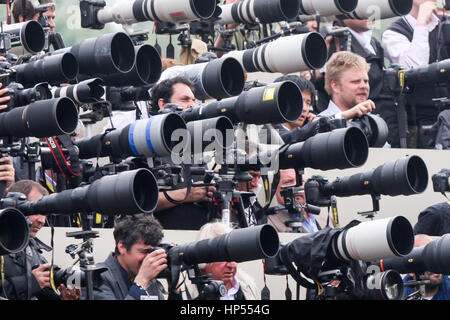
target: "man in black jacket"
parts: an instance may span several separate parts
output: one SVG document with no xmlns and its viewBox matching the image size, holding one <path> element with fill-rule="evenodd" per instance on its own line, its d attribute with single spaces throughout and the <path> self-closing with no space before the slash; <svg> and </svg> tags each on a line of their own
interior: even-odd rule
<svg viewBox="0 0 450 320">
<path fill-rule="evenodd" d="M 57 300 L 62 299 L 66 300 L 78 299 L 81 293 L 80 289 L 68 288 L 63 285 L 58 287 L 60 294 L 51 288 L 50 275 L 50 265 L 42 254 L 45 251 L 49 252 L 53 249 L 46 245 L 36 237 L 37 233 L 45 224 L 46 216 L 39 214 L 29 215 L 30 227 L 30 238 L 28 246 L 22 251 L 17 253 L 5 255 L 0 258 L 0 266 L 2 278 L 0 285 L 0 296 L 13 300 Z M 34 201 L 49 193 L 39 184 L 30 180 L 21 180 L 10 187 L 6 192 L 19 192 L 26 196 L 28 201 Z"/>
<path fill-rule="evenodd" d="M 167 260 L 167 255 L 164 249 L 157 249 L 150 253 L 149 250 L 159 245 L 163 235 L 163 230 L 159 222 L 150 216 L 142 214 L 138 214 L 133 216 L 127 216 L 120 220 L 115 226 L 113 234 L 115 239 L 116 245 L 115 251 L 109 255 L 107 259 L 102 263 L 96 264 L 101 268 L 105 268 L 107 270 L 100 273 L 100 281 L 94 283 L 94 300 L 164 300 L 163 293 L 164 289 L 161 283 L 156 279 L 159 273 L 168 267 Z M 177 299 L 176 295 L 173 296 L 169 295 L 169 299 Z"/>
</svg>

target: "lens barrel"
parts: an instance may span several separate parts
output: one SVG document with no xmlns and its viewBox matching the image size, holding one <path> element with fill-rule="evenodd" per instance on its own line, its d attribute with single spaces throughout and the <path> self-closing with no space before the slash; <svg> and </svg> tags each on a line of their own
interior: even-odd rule
<svg viewBox="0 0 450 320">
<path fill-rule="evenodd" d="M 136 62 L 133 68 L 129 72 L 112 74 L 103 76 L 103 78 L 105 85 L 118 87 L 129 86 L 145 86 L 157 82 L 161 75 L 162 69 L 162 64 L 160 55 L 154 47 L 147 44 L 135 47 L 135 58 Z"/>
<path fill-rule="evenodd" d="M 355 10 L 360 0 L 323 0 L 317 1 L 303 0 L 299 0 L 299 15 L 319 15 L 324 17 L 337 15 L 345 13 L 349 13 Z"/>
<path fill-rule="evenodd" d="M 369 262 L 397 256 L 404 256 L 410 253 L 413 248 L 414 242 L 414 237 L 412 227 L 408 220 L 403 215 L 390 218 L 362 222 L 359 224 L 343 231 L 333 239 L 332 246 L 332 250 L 334 257 L 340 260 L 359 260 Z"/>
<path fill-rule="evenodd" d="M 75 79 L 79 70 L 78 60 L 73 54 L 69 53 L 45 55 L 39 57 L 34 57 L 28 63 L 16 65 L 12 68 L 16 71 L 16 81 L 20 83 L 25 87 L 31 87 L 38 83 L 47 82 L 52 85 L 58 85 L 62 83 L 68 83 Z"/>
<path fill-rule="evenodd" d="M 364 133 L 358 127 L 347 127 L 349 128 L 338 129 L 331 132 L 319 133 L 303 142 L 295 143 L 291 145 L 279 155 L 279 165 L 280 169 L 297 168 L 303 168 L 308 167 L 321 170 L 342 169 L 361 166 L 367 161 L 369 147 Z"/>
<path fill-rule="evenodd" d="M 65 215 L 80 212 L 85 213 L 98 212 L 107 215 L 149 213 L 155 209 L 158 201 L 158 187 L 157 182 L 151 171 L 144 169 L 125 171 L 115 175 L 105 176 L 95 181 L 89 185 L 59 192 L 43 197 L 36 201 L 28 201 L 18 204 L 18 209 L 22 211 L 25 215 L 42 214 L 61 214 Z"/>
<path fill-rule="evenodd" d="M 119 24 L 129 25 L 134 23 L 148 21 L 157 21 L 175 23 L 181 23 L 199 20 L 205 20 L 212 17 L 217 7 L 216 0 L 173 0 L 169 1 L 163 0 L 136 0 L 131 3 L 130 2 L 120 1 L 110 7 L 100 9 L 97 14 L 97 18 L 100 24 L 104 24 L 113 21 Z"/>
<path fill-rule="evenodd" d="M 239 61 L 246 72 L 250 73 L 255 72 L 286 73 L 290 73 L 322 68 L 326 63 L 328 56 L 328 52 L 325 41 L 319 33 L 312 32 L 310 33 L 281 37 L 273 41 L 251 49 L 239 51 L 232 51 L 223 56 L 226 57 L 233 57 Z"/>
<path fill-rule="evenodd" d="M 9 34 L 11 38 L 11 45 L 12 49 L 8 51 L 19 56 L 25 54 L 36 54 L 44 50 L 46 41 L 46 36 L 44 31 L 42 27 L 39 22 L 32 20 L 26 22 L 11 24 L 2 24 L 2 32 Z"/>
<path fill-rule="evenodd" d="M 418 156 L 406 156 L 399 159 L 387 162 L 373 170 L 337 179 L 333 182 L 328 183 L 322 188 L 322 192 L 326 195 L 335 195 L 339 197 L 345 197 L 357 195 L 374 194 L 394 196 L 403 195 L 410 195 L 424 192 L 428 183 L 428 173 L 426 165 L 422 159 Z"/>
<path fill-rule="evenodd" d="M 228 98 L 220 101 L 213 102 L 207 105 L 186 110 L 181 113 L 181 117 L 187 122 L 221 116 L 226 116 L 234 123 L 243 122 L 249 124 L 281 123 L 295 121 L 300 117 L 302 110 L 302 99 L 301 92 L 297 85 L 291 81 L 284 81 L 275 83 L 262 87 L 256 87 L 243 92 L 237 97 Z"/>
<path fill-rule="evenodd" d="M 243 1 L 230 4 L 221 5 L 220 8 L 222 12 L 217 23 L 224 25 L 238 23 L 253 24 L 258 22 L 261 23 L 273 23 L 281 21 L 293 20 L 297 15 L 299 11 L 299 5 L 298 1 L 286 0 L 245 0 Z"/>
<path fill-rule="evenodd" d="M 23 214 L 18 210 L 14 208 L 11 207 L 0 210 L 0 255 L 15 253 L 22 251 L 27 245 L 29 240 L 29 228 L 27 220 Z"/>
<path fill-rule="evenodd" d="M 223 116 L 219 117 L 188 122 L 186 126 L 191 138 L 191 152 L 194 153 L 204 152 L 206 148 L 213 143 L 216 146 L 221 149 L 230 147 L 233 142 L 231 139 L 227 139 L 227 132 L 233 129 L 233 123 L 226 117 Z"/>
<path fill-rule="evenodd" d="M 380 260 L 378 264 L 382 270 L 395 270 L 402 274 L 411 273 L 422 273 L 427 271 L 439 274 L 450 275 L 450 234 L 446 234 L 424 246 L 414 248 L 409 254 L 403 257 L 399 257 Z"/>
<path fill-rule="evenodd" d="M 56 88 L 54 92 L 54 98 L 67 97 L 79 103 L 92 103 L 100 101 L 102 97 L 105 93 L 103 86 L 103 81 L 99 78 L 95 78 L 79 82 L 78 84 Z"/>
<path fill-rule="evenodd" d="M 243 91 L 245 82 L 244 72 L 239 62 L 235 58 L 228 57 L 223 59 L 216 59 L 206 63 L 201 63 L 184 66 L 176 66 L 166 69 L 161 76 L 160 81 L 177 76 L 186 76 L 193 84 L 195 97 L 200 100 L 217 99 L 221 99 L 239 95 Z"/>
<path fill-rule="evenodd" d="M 72 100 L 68 98 L 63 97 L 54 99 L 35 101 L 27 106 L 15 108 L 5 113 L 0 113 L 0 136 L 26 137 L 30 136 L 40 138 L 65 134 L 70 134 L 75 130 L 78 123 L 78 112 L 77 108 Z"/>
<path fill-rule="evenodd" d="M 177 129 L 186 130 L 186 125 L 182 118 L 176 113 L 170 113 L 161 115 L 153 116 L 148 119 L 138 120 L 127 126 L 121 129 L 114 130 L 104 135 L 98 135 L 91 138 L 78 140 L 74 142 L 79 147 L 79 159 L 85 159 L 109 156 L 115 158 L 124 158 L 132 156 L 144 155 L 148 157 L 152 157 L 156 155 L 163 157 L 171 155 L 172 150 L 180 141 L 172 141 L 172 133 Z"/>
<path fill-rule="evenodd" d="M 135 51 L 133 42 L 129 36 L 123 32 L 105 34 L 95 38 L 90 38 L 82 41 L 71 47 L 62 49 L 55 51 L 53 55 L 57 55 L 68 52 L 74 55 L 79 65 L 79 74 L 92 77 L 100 77 L 118 73 L 126 73 L 130 71 L 135 64 Z"/>
<path fill-rule="evenodd" d="M 397 16 L 403 16 L 408 14 L 411 10 L 413 6 L 413 0 L 379 0 L 375 1 L 371 0 L 358 0 L 357 7 L 352 12 L 348 14 L 348 18 L 353 19 L 367 20 L 368 19 L 384 19 L 393 18 Z"/>
<path fill-rule="evenodd" d="M 279 239 L 277 231 L 273 226 L 267 224 L 265 225 L 236 229 L 227 234 L 217 237 L 198 241 L 178 246 L 172 248 L 176 253 L 182 257 L 182 261 L 187 265 L 202 263 L 229 261 L 241 262 L 262 259 L 262 258 L 273 257 L 278 253 L 279 245 Z"/>
</svg>

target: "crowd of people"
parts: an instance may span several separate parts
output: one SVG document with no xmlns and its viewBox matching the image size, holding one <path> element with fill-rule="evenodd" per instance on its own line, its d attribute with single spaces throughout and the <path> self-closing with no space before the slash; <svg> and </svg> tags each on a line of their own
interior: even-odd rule
<svg viewBox="0 0 450 320">
<path fill-rule="evenodd" d="M 326 38 L 329 54 L 326 66 L 320 70 L 284 75 L 275 79 L 274 83 L 289 80 L 298 86 L 302 95 L 302 113 L 298 120 L 274 126 L 284 143 L 303 141 L 316 134 L 317 121 L 321 118 L 353 120 L 367 114 L 379 114 L 386 122 L 390 131 L 384 148 L 407 148 L 450 149 L 450 139 L 439 138 L 444 144 L 436 144 L 436 138 L 426 140 L 424 132 L 438 122 L 439 117 L 446 116 L 434 102 L 443 93 L 432 83 L 416 86 L 406 102 L 407 132 L 399 132 L 399 122 L 403 116 L 398 111 L 396 98 L 385 86 L 385 61 L 399 65 L 408 70 L 450 58 L 440 38 L 443 17 L 438 13 L 436 0 L 414 0 L 413 7 L 408 15 L 400 17 L 385 30 L 380 41 L 373 36 L 374 21 L 345 19 L 335 23 L 335 28 L 346 27 L 350 29 L 351 51 L 344 51 L 338 40 L 331 37 Z M 97 265 L 102 271 L 94 285 L 94 300 L 162 300 L 167 292 L 157 276 L 168 267 L 167 251 L 160 247 L 165 230 L 198 230 L 198 240 L 209 239 L 232 232 L 233 228 L 211 219 L 210 214 L 216 189 L 212 187 L 198 187 L 194 186 L 160 193 L 157 206 L 151 215 L 139 214 L 118 218 L 112 224 L 115 248 L 104 262 Z M 40 229 L 50 223 L 45 215 L 37 214 L 28 217 L 30 228 L 30 241 L 22 252 L 1 256 L 0 298 L 15 300 L 74 300 L 86 298 L 86 292 L 63 284 L 56 288 L 52 282 L 52 267 L 43 256 L 43 251 L 49 252 L 53 249 L 36 238 Z M 279 183 L 274 194 L 277 204 L 273 214 L 267 215 L 261 213 L 264 206 L 259 203 L 257 195 L 262 185 L 261 172 L 250 170 L 248 181 L 236 184 L 236 190 L 252 195 L 244 199 L 243 211 L 253 219 L 246 221 L 250 225 L 270 224 L 279 232 L 314 233 L 329 226 L 321 225 L 316 215 L 307 212 L 304 207 L 294 214 L 287 210 L 282 192 L 283 188 L 295 185 L 299 181 L 299 174 L 293 168 L 279 171 Z M 227 292 L 219 299 L 226 300 L 261 300 L 261 295 L 252 277 L 241 270 L 236 262 L 218 262 L 199 265 L 201 275 L 209 275 L 211 279 L 223 282 Z M 195 107 L 197 102 L 193 83 L 186 77 L 179 76 L 157 82 L 151 89 L 149 101 L 142 105 L 141 113 L 147 117 L 157 113 L 170 104 L 177 104 L 184 110 Z M 33 201 L 49 194 L 48 181 L 51 176 L 50 171 L 40 175 L 36 182 L 25 176 L 24 162 L 4 156 L 0 160 L 0 180 L 6 187 L 5 195 L 10 192 L 23 193 L 28 201 Z M 414 230 L 416 247 L 423 246 L 450 231 L 450 202 L 443 202 L 427 208 L 419 214 Z M 450 300 L 450 287 L 448 275 L 425 272 L 425 276 L 430 282 L 425 289 L 424 299 Z M 198 286 L 186 281 L 174 288 L 168 282 L 169 300 L 190 300 L 203 297 Z M 27 0 L 15 0 L 12 13 L 16 22 L 38 20 L 40 15 Z M 124 127 L 131 121 L 129 115 L 112 117 L 111 124 L 116 128 Z M 51 31 L 55 30 L 55 7 L 49 7 L 44 14 Z M 181 64 L 172 59 L 163 59 L 163 69 Z M 303 192 L 294 197 L 303 206 L 307 204 Z M 0 93 L 0 104 L 9 101 L 4 88 Z M 317 24 L 307 23 L 309 30 L 316 31 Z M 405 281 L 417 278 L 416 273 L 405 276 Z M 63 221 L 60 226 L 74 226 L 71 221 Z M 217 37 L 215 44 L 219 48 L 224 39 Z M 302 173 L 300 180 L 304 183 L 308 173 Z M 236 215 L 232 215 L 234 224 L 239 224 Z M 54 2 L 51 0 L 40 0 L 41 4 Z M 410 294 L 412 289 L 408 287 L 404 295 Z M 223 3 L 233 3 L 237 0 L 227 0 Z M 54 182 L 51 192 L 56 190 Z M 175 201 L 170 202 L 166 194 Z M 208 59 L 215 56 L 208 53 Z M 215 58 L 222 56 L 219 51 Z M 0 110 L 7 107 L 1 104 Z"/>
</svg>

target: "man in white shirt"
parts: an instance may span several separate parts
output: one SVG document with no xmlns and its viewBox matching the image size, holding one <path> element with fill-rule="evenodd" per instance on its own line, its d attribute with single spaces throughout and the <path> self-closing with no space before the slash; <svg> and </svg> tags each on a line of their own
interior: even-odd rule
<svg viewBox="0 0 450 320">
<path fill-rule="evenodd" d="M 325 84 L 325 89 L 331 98 L 327 109 L 320 113 L 318 116 L 334 116 L 335 118 L 352 119 L 356 117 L 360 117 L 365 114 L 375 109 L 375 105 L 373 101 L 368 99 L 370 90 L 368 73 L 370 66 L 363 57 L 351 52 L 342 51 L 334 53 L 326 65 Z"/>
<path fill-rule="evenodd" d="M 407 70 L 419 67 L 424 67 L 432 63 L 446 59 L 450 57 L 445 46 L 442 45 L 440 22 L 440 18 L 436 15 L 437 11 L 437 7 L 436 0 L 414 0 L 412 9 L 409 14 L 399 19 L 390 25 L 385 31 L 382 36 L 382 41 L 385 54 L 392 64 L 399 65 Z M 436 122 L 439 113 L 439 109 L 433 99 L 437 98 L 447 97 L 448 95 L 446 88 L 439 87 L 434 83 L 419 84 L 421 85 L 408 84 L 412 91 L 406 96 L 407 100 L 406 108 L 409 128 L 408 147 L 427 148 L 426 142 L 421 133 L 422 128 L 431 125 Z"/>
</svg>

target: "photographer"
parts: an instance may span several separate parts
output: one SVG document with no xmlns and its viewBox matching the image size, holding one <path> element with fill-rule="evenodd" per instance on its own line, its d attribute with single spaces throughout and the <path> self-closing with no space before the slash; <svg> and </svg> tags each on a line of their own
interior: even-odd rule
<svg viewBox="0 0 450 320">
<path fill-rule="evenodd" d="M 280 180 L 275 194 L 278 204 L 277 209 L 281 209 L 277 213 L 267 216 L 267 222 L 275 227 L 278 232 L 288 232 L 311 233 L 315 232 L 321 229 L 315 215 L 309 214 L 302 207 L 302 212 L 295 215 L 290 214 L 285 207 L 285 201 L 283 196 L 281 193 L 283 186 L 292 186 L 296 184 L 296 174 L 294 169 L 286 169 L 284 170 L 280 170 Z M 300 204 L 305 205 L 306 201 L 304 192 L 296 194 L 296 199 Z M 301 222 L 301 226 L 295 230 L 289 226 L 289 222 Z M 303 174 L 303 181 L 306 181 L 306 174 Z"/>
<path fill-rule="evenodd" d="M 162 284 L 156 280 L 157 275 L 163 270 L 167 268 L 167 253 L 162 249 L 158 249 L 148 254 L 148 250 L 159 245 L 163 235 L 163 229 L 159 223 L 154 218 L 142 214 L 138 214 L 133 216 L 126 216 L 116 223 L 113 233 L 116 245 L 114 252 L 110 254 L 105 261 L 97 265 L 108 269 L 100 274 L 101 280 L 101 284 L 94 284 L 94 300 L 164 300 Z M 178 298 L 174 296 L 169 296 L 169 299 Z"/>
<path fill-rule="evenodd" d="M 208 207 L 208 202 L 210 201 L 215 189 L 212 187 L 207 188 L 203 187 L 191 187 L 190 191 L 183 203 L 180 204 L 169 201 L 161 191 L 160 193 L 157 207 L 154 213 L 155 216 L 165 229 L 194 230 L 198 230 L 203 224 L 207 223 Z M 181 77 L 175 77 L 160 82 L 151 89 L 151 104 L 154 112 L 162 110 L 169 104 L 178 104 L 184 110 L 195 106 L 195 98 L 192 84 L 187 78 Z M 179 201 L 185 199 L 187 188 L 180 189 L 167 192 L 172 199 Z"/>
<path fill-rule="evenodd" d="M 210 274 L 213 280 L 218 280 L 222 281 L 226 287 L 227 291 L 226 295 L 220 297 L 220 300 L 259 300 L 261 299 L 254 281 L 251 276 L 239 269 L 236 262 L 213 262 L 211 263 L 198 265 L 203 275 Z M 217 237 L 232 231 L 232 229 L 226 225 L 220 222 L 206 223 L 198 233 L 196 241 Z M 189 281 L 186 280 L 184 293 L 189 300 L 195 300 L 199 295 L 197 287 Z"/>
<path fill-rule="evenodd" d="M 440 274 L 436 274 L 431 272 L 425 271 L 423 275 L 421 276 L 421 280 L 428 280 L 431 282 L 425 285 L 425 292 L 422 297 L 422 300 L 450 300 L 450 278 L 446 275 Z M 430 236 L 423 234 L 416 234 L 415 236 L 414 247 L 419 247 L 424 246 L 428 244 L 434 240 Z M 404 283 L 413 280 L 419 280 L 417 274 L 408 274 L 403 279 Z M 419 289 L 417 288 L 405 286 L 404 292 L 404 296 L 407 296 Z"/>
<path fill-rule="evenodd" d="M 443 43 L 443 39 L 440 38 L 442 33 L 441 27 L 442 23 L 440 17 L 436 16 L 437 8 L 436 0 L 414 0 L 412 9 L 408 15 L 402 17 L 390 25 L 385 31 L 382 36 L 382 42 L 385 54 L 392 64 L 400 65 L 408 70 L 414 68 L 427 66 L 429 64 L 449 58 L 446 47 Z M 408 95 L 406 107 L 408 119 L 409 132 L 408 147 L 417 148 L 422 148 L 426 147 L 422 140 L 421 127 L 431 125 L 437 121 L 439 110 L 432 98 L 447 97 L 447 89 L 438 87 L 433 83 L 427 83 L 416 86 L 412 90 L 412 94 Z"/>
<path fill-rule="evenodd" d="M 50 252 L 52 249 L 39 240 L 36 236 L 40 229 L 44 226 L 46 219 L 44 215 L 37 214 L 28 216 L 30 223 L 30 238 L 28 246 L 21 252 L 13 254 L 5 255 L 1 257 L 1 274 L 5 281 L 0 284 L 1 287 L 0 294 L 5 298 L 13 300 L 75 300 L 79 298 L 81 293 L 80 289 L 70 288 L 66 288 L 64 284 L 58 287 L 60 295 L 51 288 L 51 279 L 49 270 L 51 266 L 42 255 L 43 250 Z M 43 196 L 49 194 L 46 190 L 36 182 L 28 180 L 21 180 L 10 187 L 6 192 L 18 192 L 24 194 L 28 201 L 33 201 L 38 200 Z"/>
<path fill-rule="evenodd" d="M 325 82 L 325 89 L 331 98 L 327 109 L 318 114 L 319 117 L 326 116 L 332 116 L 349 120 L 363 115 L 370 112 L 375 109 L 375 105 L 373 101 L 369 99 L 369 95 L 370 89 L 368 72 L 370 68 L 369 64 L 360 56 L 354 53 L 345 51 L 341 51 L 333 54 L 327 63 L 326 67 Z"/>
<path fill-rule="evenodd" d="M 314 102 L 314 98 L 316 90 L 312 82 L 296 75 L 286 75 L 277 78 L 274 82 L 280 82 L 288 80 L 293 81 L 300 89 L 303 101 L 303 106 L 302 113 L 299 119 L 294 122 L 289 122 L 274 126 L 278 131 L 281 137 L 285 143 L 300 141 L 303 141 L 315 134 L 315 127 L 312 123 L 317 120 L 317 116 L 310 111 Z"/>
<path fill-rule="evenodd" d="M 373 35 L 373 30 L 376 22 L 372 20 L 344 19 L 336 23 L 340 26 L 348 28 L 350 34 L 348 36 L 351 40 L 351 46 L 350 51 L 363 57 L 370 66 L 368 73 L 370 90 L 369 95 L 369 99 L 373 101 L 376 107 L 373 113 L 378 114 L 387 122 L 389 127 L 388 142 L 392 147 L 400 147 L 398 131 L 398 123 L 396 109 L 394 105 L 393 96 L 384 86 L 384 51 L 381 44 Z M 330 47 L 329 54 L 340 50 L 336 44 L 332 42 Z M 325 92 L 320 91 L 319 97 L 326 96 Z M 328 99 L 319 99 L 323 101 Z"/>
<path fill-rule="evenodd" d="M 26 0 L 15 0 L 13 4 L 12 11 L 15 23 L 24 22 L 31 20 L 39 21 L 40 13 L 36 11 L 33 5 L 30 1 Z M 50 32 L 54 32 L 55 28 L 55 6 L 52 6 L 47 9 L 48 10 L 42 13 L 47 22 Z M 39 0 L 39 4 L 43 4 L 54 3 L 54 0 Z"/>
</svg>

